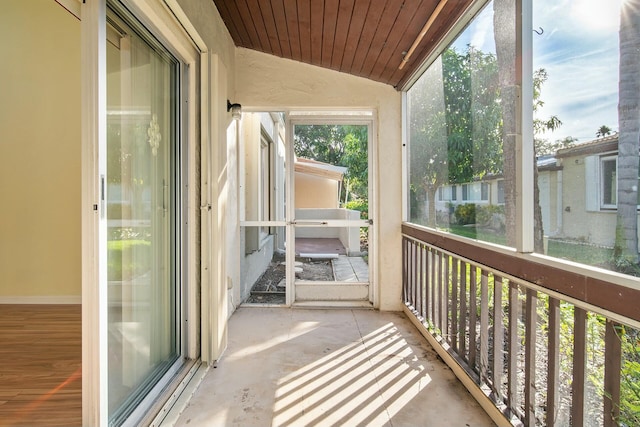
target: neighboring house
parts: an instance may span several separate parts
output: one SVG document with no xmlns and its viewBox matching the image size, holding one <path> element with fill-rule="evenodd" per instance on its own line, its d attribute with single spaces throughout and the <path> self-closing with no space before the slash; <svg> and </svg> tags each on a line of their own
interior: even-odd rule
<svg viewBox="0 0 640 427">
<path fill-rule="evenodd" d="M 349 168 L 329 164 L 306 158 L 296 157 L 294 161 L 295 215 L 295 220 L 357 220 L 361 217 L 359 211 L 340 208 L 340 198 L 344 176 Z M 338 239 L 344 248 L 346 253 L 352 256 L 360 256 L 360 246 L 359 227 L 302 227 L 296 229 L 296 239 L 304 238 L 319 239 Z M 297 248 L 296 253 L 302 253 Z"/>
<path fill-rule="evenodd" d="M 574 145 L 557 151 L 555 155 L 540 156 L 537 161 L 539 194 L 544 234 L 547 236 L 601 246 L 613 247 L 615 241 L 617 182 L 616 178 L 617 162 L 618 136 L 614 135 Z M 468 203 L 479 205 L 504 204 L 503 177 L 493 176 L 481 181 L 441 186 L 438 190 L 435 203 L 440 223 L 446 223 L 448 216 L 457 205 Z"/>
<path fill-rule="evenodd" d="M 305 208 L 339 208 L 340 198 L 344 175 L 347 171 L 347 167 L 336 166 L 310 159 L 297 157 L 294 164 L 295 174 L 295 205 L 296 209 Z"/>
<path fill-rule="evenodd" d="M 458 184 L 452 184 L 439 187 L 436 196 L 436 210 L 440 213 L 448 213 L 450 207 L 454 207 L 460 204 L 471 203 L 482 205 L 505 203 L 503 190 L 501 177 L 494 176 L 489 179 L 481 181 Z"/>
<path fill-rule="evenodd" d="M 615 241 L 617 184 L 616 173 L 617 165 L 618 135 L 614 135 L 575 145 L 571 147 L 559 150 L 556 155 L 558 166 L 562 167 L 560 179 L 562 186 L 562 208 L 561 231 L 558 235 L 565 238 L 578 240 L 597 245 L 612 247 Z"/>
</svg>

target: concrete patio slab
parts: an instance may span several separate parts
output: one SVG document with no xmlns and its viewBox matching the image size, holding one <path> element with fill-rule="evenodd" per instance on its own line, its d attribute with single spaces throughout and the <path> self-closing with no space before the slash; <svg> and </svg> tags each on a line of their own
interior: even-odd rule
<svg viewBox="0 0 640 427">
<path fill-rule="evenodd" d="M 215 367 L 211 368 L 177 422 L 177 426 L 395 426 L 494 426 L 491 420 L 403 314 L 353 309 L 304 309 L 240 307 L 230 319 L 228 348 Z"/>
<path fill-rule="evenodd" d="M 369 282 L 369 267 L 362 257 L 353 257 L 342 256 L 331 260 L 336 281 L 343 282 Z"/>
</svg>

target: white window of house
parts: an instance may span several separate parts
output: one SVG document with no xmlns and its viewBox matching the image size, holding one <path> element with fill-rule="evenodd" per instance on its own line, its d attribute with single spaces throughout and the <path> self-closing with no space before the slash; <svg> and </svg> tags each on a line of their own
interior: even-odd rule
<svg viewBox="0 0 640 427">
<path fill-rule="evenodd" d="M 465 201 L 469 200 L 469 184 L 463 184 L 462 187 L 462 200 Z"/>
<path fill-rule="evenodd" d="M 481 184 L 480 192 L 481 190 L 481 200 L 484 201 L 488 201 L 489 199 L 489 184 L 484 182 Z"/>
<path fill-rule="evenodd" d="M 453 187 L 449 186 L 442 186 L 438 188 L 438 201 L 450 201 L 452 196 Z"/>
<path fill-rule="evenodd" d="M 457 186 L 453 185 L 452 187 L 451 185 L 451 199 L 452 201 L 456 201 L 457 199 Z"/>
<path fill-rule="evenodd" d="M 260 188 L 261 190 L 258 195 L 260 199 L 259 203 L 260 209 L 259 221 L 269 221 L 271 218 L 271 185 L 272 179 L 271 174 L 272 170 L 271 165 L 271 147 L 272 145 L 270 140 L 263 134 L 261 138 L 260 155 Z M 263 239 L 269 235 L 269 227 L 263 226 L 260 230 L 260 238 Z"/>
<path fill-rule="evenodd" d="M 500 204 L 504 204 L 505 200 L 504 184 L 504 180 L 501 180 L 497 181 L 497 202 Z"/>
<path fill-rule="evenodd" d="M 617 156 L 600 157 L 600 193 L 601 197 L 600 202 L 601 209 L 615 209 L 617 204 Z"/>
<path fill-rule="evenodd" d="M 596 197 L 599 197 L 599 209 L 606 210 L 617 208 L 617 154 L 598 157 L 598 167 L 594 172 L 593 159 L 591 163 L 584 161 L 587 165 L 587 174 L 595 175 L 597 180 L 594 184 L 592 177 L 590 186 L 589 178 L 587 180 L 587 193 L 595 193 Z M 640 207 L 640 192 L 638 203 Z M 639 186 L 640 184 L 640 176 L 639 178 Z"/>
</svg>

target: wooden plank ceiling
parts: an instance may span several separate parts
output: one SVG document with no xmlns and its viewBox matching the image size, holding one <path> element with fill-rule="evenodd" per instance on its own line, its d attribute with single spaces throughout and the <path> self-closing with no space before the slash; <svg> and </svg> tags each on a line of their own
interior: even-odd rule
<svg viewBox="0 0 640 427">
<path fill-rule="evenodd" d="M 359 76 L 400 88 L 408 79 L 450 27 L 473 0 L 213 0 L 237 46 L 243 47 L 294 60 Z M 435 10 L 435 19 L 403 68 L 399 68 L 404 56 L 408 52 Z"/>
</svg>

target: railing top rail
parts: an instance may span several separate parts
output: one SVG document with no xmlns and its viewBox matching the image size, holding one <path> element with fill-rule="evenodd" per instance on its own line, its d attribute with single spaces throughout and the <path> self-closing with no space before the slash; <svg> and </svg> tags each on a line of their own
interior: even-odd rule
<svg viewBox="0 0 640 427">
<path fill-rule="evenodd" d="M 494 270 L 500 275 L 522 281 L 525 285 L 550 294 L 556 295 L 588 308 L 592 307 L 606 316 L 627 324 L 636 328 L 640 326 L 640 279 L 604 270 L 532 254 L 523 254 L 490 248 L 491 245 L 479 244 L 473 241 L 411 224 L 402 224 L 402 233 L 406 236 L 425 243 Z"/>
</svg>

